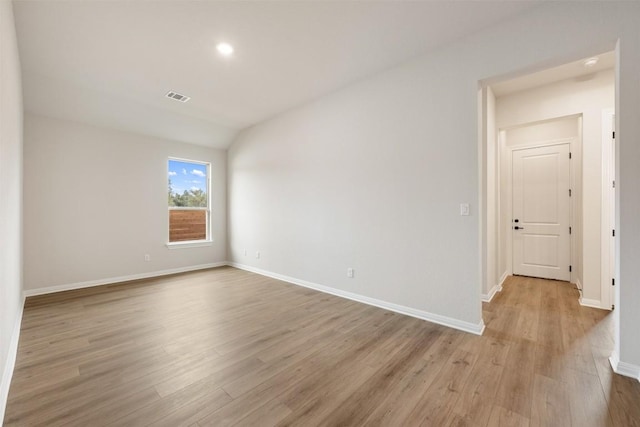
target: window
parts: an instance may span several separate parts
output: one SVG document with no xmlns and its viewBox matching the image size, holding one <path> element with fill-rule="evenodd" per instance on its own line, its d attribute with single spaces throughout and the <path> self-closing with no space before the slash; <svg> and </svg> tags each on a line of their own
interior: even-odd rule
<svg viewBox="0 0 640 427">
<path fill-rule="evenodd" d="M 210 241 L 210 164 L 196 161 L 176 159 L 168 159 L 168 201 L 169 223 L 169 244 L 204 242 Z"/>
</svg>

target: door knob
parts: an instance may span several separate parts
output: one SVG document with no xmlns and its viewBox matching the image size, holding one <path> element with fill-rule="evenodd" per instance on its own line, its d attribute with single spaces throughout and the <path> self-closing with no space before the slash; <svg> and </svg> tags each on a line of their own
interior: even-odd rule
<svg viewBox="0 0 640 427">
<path fill-rule="evenodd" d="M 515 226 L 514 229 L 517 230 L 524 230 L 524 227 Z"/>
</svg>

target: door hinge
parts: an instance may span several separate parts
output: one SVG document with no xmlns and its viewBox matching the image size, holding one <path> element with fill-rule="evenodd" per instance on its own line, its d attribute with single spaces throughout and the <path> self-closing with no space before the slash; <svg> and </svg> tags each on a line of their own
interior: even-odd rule
<svg viewBox="0 0 640 427">
<path fill-rule="evenodd" d="M 616 180 L 612 181 L 612 188 L 615 188 L 615 181 Z"/>
<path fill-rule="evenodd" d="M 615 237 L 615 229 L 613 229 L 612 232 L 612 236 Z"/>
<path fill-rule="evenodd" d="M 572 195 L 572 191 L 573 190 L 569 189 L 569 197 L 573 196 Z"/>
<path fill-rule="evenodd" d="M 612 138 L 615 139 L 615 131 L 613 131 L 612 134 Z"/>
<path fill-rule="evenodd" d="M 569 153 L 569 159 L 573 158 L 572 157 L 572 153 L 570 151 Z"/>
<path fill-rule="evenodd" d="M 612 286 L 615 286 L 615 278 L 612 278 Z"/>
<path fill-rule="evenodd" d="M 615 305 L 612 304 L 611 309 L 611 310 L 615 310 Z"/>
<path fill-rule="evenodd" d="M 572 234 L 572 228 L 570 225 L 569 230 L 569 234 Z"/>
<path fill-rule="evenodd" d="M 569 272 L 572 272 L 572 267 L 570 264 L 569 268 Z"/>
</svg>

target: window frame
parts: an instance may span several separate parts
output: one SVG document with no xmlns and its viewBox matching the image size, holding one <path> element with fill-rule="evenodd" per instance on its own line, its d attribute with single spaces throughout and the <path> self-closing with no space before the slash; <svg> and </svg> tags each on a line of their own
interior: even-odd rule
<svg viewBox="0 0 640 427">
<path fill-rule="evenodd" d="M 166 185 L 170 179 L 169 172 L 169 166 L 171 161 L 176 161 L 201 165 L 206 166 L 206 179 L 207 207 L 180 207 L 167 205 L 166 242 L 166 246 L 170 249 L 186 248 L 207 246 L 211 246 L 213 239 L 211 233 L 211 215 L 212 211 L 211 178 L 211 162 L 202 161 L 168 156 L 166 164 Z M 170 214 L 171 210 L 204 210 L 206 213 L 206 232 L 205 239 L 170 242 Z"/>
</svg>

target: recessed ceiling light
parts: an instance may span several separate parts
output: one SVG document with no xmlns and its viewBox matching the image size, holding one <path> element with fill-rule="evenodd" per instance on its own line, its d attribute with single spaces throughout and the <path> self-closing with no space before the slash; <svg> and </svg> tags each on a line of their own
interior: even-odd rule
<svg viewBox="0 0 640 427">
<path fill-rule="evenodd" d="M 230 44 L 226 43 L 218 43 L 216 47 L 219 53 L 225 56 L 230 56 L 234 51 L 234 49 Z"/>
<path fill-rule="evenodd" d="M 598 63 L 599 59 L 598 57 L 593 57 L 584 61 L 583 66 L 584 64 L 584 67 L 588 68 L 592 67 Z"/>
</svg>

